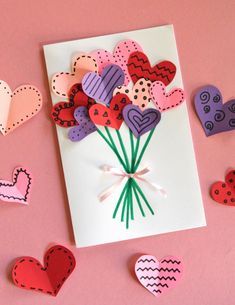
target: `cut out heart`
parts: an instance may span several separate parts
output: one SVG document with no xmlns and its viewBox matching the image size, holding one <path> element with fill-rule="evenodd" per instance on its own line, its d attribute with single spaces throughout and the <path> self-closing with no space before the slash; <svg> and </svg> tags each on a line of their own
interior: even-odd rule
<svg viewBox="0 0 235 305">
<path fill-rule="evenodd" d="M 127 63 L 128 71 L 129 73 L 133 82 L 135 83 L 141 78 L 146 78 L 152 81 L 152 82 L 156 81 L 160 81 L 167 85 L 171 83 L 176 73 L 176 67 L 172 62 L 168 61 L 163 61 L 157 64 L 153 67 L 151 67 L 150 63 L 147 56 L 143 53 L 138 51 L 131 54 L 128 60 L 128 65 Z"/>
<path fill-rule="evenodd" d="M 219 181 L 213 184 L 210 192 L 212 199 L 221 204 L 227 205 L 230 206 L 235 206 L 235 170 L 230 170 L 232 171 L 229 171 L 225 178 L 225 182 Z"/>
<path fill-rule="evenodd" d="M 19 87 L 12 92 L 10 88 L 6 82 L 0 80 L 0 130 L 3 135 L 8 135 L 7 134 L 15 129 L 38 113 L 42 106 L 42 98 L 41 94 L 38 89 L 34 86 L 30 85 L 23 85 Z"/>
<path fill-rule="evenodd" d="M 235 99 L 229 101 L 223 104 L 221 92 L 214 86 L 210 85 L 204 87 L 197 91 L 194 101 L 195 105 L 196 111 L 202 124 L 204 130 L 207 136 L 210 136 L 221 132 L 233 130 L 235 129 Z"/>
<path fill-rule="evenodd" d="M 110 108 L 100 104 L 93 105 L 90 109 L 89 111 L 90 117 L 94 124 L 110 127 L 114 128 L 115 129 L 120 129 L 121 126 L 123 121 L 122 111 L 125 106 L 131 103 L 131 102 L 127 95 L 123 94 L 120 94 L 113 97 L 110 103 Z"/>
<path fill-rule="evenodd" d="M 120 66 L 124 72 L 125 73 L 125 77 L 124 84 L 126 85 L 131 81 L 128 71 L 127 67 L 127 63 L 129 56 L 132 52 L 138 51 L 142 51 L 142 49 L 140 45 L 136 42 L 132 40 L 123 40 L 125 41 L 120 41 L 115 47 L 113 54 L 109 52 L 106 50 L 100 49 L 92 52 L 91 54 L 95 57 L 98 64 L 99 69 L 99 73 L 101 74 L 104 68 L 109 64 L 115 64 Z"/>
<path fill-rule="evenodd" d="M 166 93 L 166 87 L 162 82 L 158 81 L 157 81 L 153 83 L 152 82 L 150 89 L 150 95 L 152 100 L 156 106 L 159 111 L 162 112 L 170 109 L 175 107 L 179 105 L 184 101 L 185 97 L 184 92 L 183 90 L 179 88 L 175 88 Z"/>
<path fill-rule="evenodd" d="M 106 104 L 110 104 L 109 103 L 112 98 L 114 89 L 118 86 L 122 85 L 124 82 L 124 73 L 120 67 L 116 65 L 112 64 L 105 67 L 102 72 L 101 76 L 100 76 L 93 72 L 89 73 L 87 73 L 84 77 L 82 81 L 82 87 L 84 92 L 89 96 L 97 101 L 102 102 Z"/>
<path fill-rule="evenodd" d="M 73 85 L 77 83 L 81 83 L 82 80 L 85 74 L 89 72 L 98 72 L 98 68 L 96 60 L 93 56 L 83 53 L 77 56 L 72 65 L 72 73 L 64 72 L 60 72 L 53 75 L 51 83 L 52 91 L 57 95 L 61 97 L 68 97 L 68 94 L 70 89 Z"/>
<path fill-rule="evenodd" d="M 132 105 L 127 105 L 123 110 L 123 117 L 125 122 L 132 132 L 137 138 L 156 127 L 158 123 L 159 123 L 161 118 L 161 114 L 158 110 L 154 109 L 146 109 L 142 112 L 139 108 L 138 106 Z"/>
<path fill-rule="evenodd" d="M 180 259 L 172 256 L 168 256 L 163 258 L 158 262 L 157 258 L 151 255 L 143 255 L 137 259 L 135 266 L 135 272 L 138 279 L 141 284 L 149 291 L 155 296 L 161 296 L 172 288 L 174 288 L 178 283 L 182 276 L 183 270 L 183 265 Z"/>
<path fill-rule="evenodd" d="M 92 121 L 91 120 L 88 114 L 88 110 L 87 107 L 82 106 L 75 109 L 74 116 L 78 123 L 79 121 L 79 125 L 69 130 L 68 136 L 71 141 L 79 141 L 81 140 L 90 134 L 96 131 L 96 127 Z"/>
<path fill-rule="evenodd" d="M 137 81 L 132 88 L 128 88 L 127 86 L 120 86 L 118 87 L 114 90 L 113 95 L 119 94 L 122 93 L 127 95 L 134 105 L 136 105 L 143 110 L 146 108 L 151 99 L 150 98 L 149 89 L 151 85 L 151 81 L 150 80 L 146 80 L 142 78 Z"/>
<path fill-rule="evenodd" d="M 51 112 L 51 117 L 56 124 L 62 127 L 71 127 L 79 124 L 74 117 L 74 112 L 77 107 L 81 106 L 85 106 L 89 109 L 94 103 L 95 105 L 95 101 L 89 97 L 83 92 L 81 84 L 75 84 L 71 89 L 69 93 L 69 102 L 60 102 L 54 105 Z"/>
<path fill-rule="evenodd" d="M 76 265 L 76 261 L 74 256 L 71 251 L 64 247 L 59 245 L 57 245 L 52 247 L 45 253 L 44 258 L 44 265 L 43 267 L 39 261 L 32 257 L 22 257 L 17 260 L 13 267 L 12 273 L 12 277 L 15 285 L 21 288 L 33 291 L 38 291 L 54 296 L 56 296 L 59 291 L 64 283 L 73 271 Z"/>
<path fill-rule="evenodd" d="M 28 204 L 32 185 L 32 176 L 30 172 L 26 169 L 21 167 L 18 167 L 14 169 L 12 177 L 13 177 L 12 181 L 0 180 L 0 200 L 8 202 L 12 202 L 24 204 Z"/>
</svg>

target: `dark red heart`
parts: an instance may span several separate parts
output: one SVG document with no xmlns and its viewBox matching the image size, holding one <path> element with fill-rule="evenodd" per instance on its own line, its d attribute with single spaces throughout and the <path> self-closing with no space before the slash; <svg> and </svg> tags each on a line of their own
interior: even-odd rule
<svg viewBox="0 0 235 305">
<path fill-rule="evenodd" d="M 168 61 L 163 61 L 157 64 L 153 67 L 151 67 L 150 63 L 147 56 L 143 53 L 138 51 L 131 54 L 128 60 L 128 65 L 127 63 L 128 71 L 129 73 L 133 82 L 135 83 L 141 78 L 143 78 L 151 80 L 152 82 L 156 81 L 160 81 L 164 83 L 164 85 L 168 85 L 173 79 L 176 73 L 176 67 L 172 62 Z"/>
<path fill-rule="evenodd" d="M 74 85 L 73 85 L 69 92 L 68 97 L 69 95 L 69 102 L 60 102 L 54 105 L 51 112 L 51 116 L 55 123 L 60 126 L 63 127 L 71 127 L 79 124 L 75 119 L 73 114 L 74 114 L 75 109 L 80 106 L 86 106 L 90 109 L 91 105 L 95 104 L 95 101 L 89 97 L 83 92 L 81 84 L 76 84 Z"/>
<path fill-rule="evenodd" d="M 235 206 L 235 170 L 232 170 L 227 174 L 225 178 L 225 182 L 218 181 L 212 185 L 210 193 L 212 198 L 217 202 L 221 204 L 232 206 Z"/>
</svg>

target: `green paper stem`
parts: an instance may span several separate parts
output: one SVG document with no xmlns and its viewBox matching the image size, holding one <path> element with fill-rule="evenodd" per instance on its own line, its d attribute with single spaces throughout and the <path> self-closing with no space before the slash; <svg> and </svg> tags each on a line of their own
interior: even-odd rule
<svg viewBox="0 0 235 305">
<path fill-rule="evenodd" d="M 136 192 L 136 187 L 133 182 L 132 186 L 135 197 L 140 210 L 143 217 L 144 217 L 146 216 L 141 204 L 141 203 L 137 190 Z"/>
<path fill-rule="evenodd" d="M 134 161 L 133 160 L 134 164 L 133 162 L 132 174 L 134 172 L 134 168 L 136 161 L 138 153 L 140 142 L 140 137 L 138 137 L 136 141 L 136 145 L 134 151 L 133 159 Z"/>
<path fill-rule="evenodd" d="M 135 180 L 134 178 L 133 181 L 133 182 L 136 188 L 136 189 L 144 201 L 146 205 L 150 211 L 153 216 L 154 214 L 154 212 L 147 200 L 143 192 L 136 181 Z"/>
<path fill-rule="evenodd" d="M 119 131 L 120 130 L 116 130 L 116 131 L 120 145 L 123 153 L 126 164 L 126 170 L 127 168 L 126 172 L 129 173 L 130 173 L 130 166 L 126 150 L 123 142 L 122 137 Z"/>
<path fill-rule="evenodd" d="M 127 209 L 129 209 L 128 198 L 129 187 L 130 185 L 129 180 L 128 178 L 127 184 L 127 188 L 123 204 L 121 216 L 121 222 L 125 221 L 124 220 L 125 212 L 125 210 L 127 204 Z"/>
<path fill-rule="evenodd" d="M 119 198 L 117 203 L 113 214 L 113 218 L 116 218 L 117 213 L 123 198 L 126 193 L 128 185 L 128 181 L 126 181 L 125 186 L 124 186 Z"/>
<path fill-rule="evenodd" d="M 134 139 L 132 131 L 129 129 L 130 140 L 131 146 L 131 173 L 133 173 L 135 159 L 134 158 L 134 151 L 135 153 L 134 144 Z"/>
<path fill-rule="evenodd" d="M 133 178 L 130 178 L 130 188 L 129 192 L 130 208 L 131 220 L 134 220 L 134 216 L 133 203 L 133 197 L 132 193 L 133 185 Z"/>
<path fill-rule="evenodd" d="M 130 180 L 129 183 L 128 195 L 126 199 L 127 200 L 127 204 L 126 211 L 127 209 L 126 214 L 126 229 L 130 228 L 129 227 L 129 215 L 131 202 L 130 201 L 130 195 L 129 197 L 131 185 Z"/>
</svg>

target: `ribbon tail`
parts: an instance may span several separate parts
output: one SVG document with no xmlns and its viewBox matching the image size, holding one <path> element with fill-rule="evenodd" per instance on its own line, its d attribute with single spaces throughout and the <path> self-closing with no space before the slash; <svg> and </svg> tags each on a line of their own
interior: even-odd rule
<svg viewBox="0 0 235 305">
<path fill-rule="evenodd" d="M 147 180 L 143 178 L 138 176 L 137 178 L 136 176 L 136 179 L 144 182 L 150 187 L 154 190 L 157 191 L 165 198 L 167 197 L 167 194 L 166 190 L 159 185 L 153 182 Z"/>
<path fill-rule="evenodd" d="M 114 184 L 107 188 L 102 192 L 98 195 L 99 201 L 102 202 L 106 199 L 116 190 L 119 185 L 121 185 L 122 182 L 125 178 L 123 175 L 122 178 L 121 178 L 115 183 Z"/>
</svg>

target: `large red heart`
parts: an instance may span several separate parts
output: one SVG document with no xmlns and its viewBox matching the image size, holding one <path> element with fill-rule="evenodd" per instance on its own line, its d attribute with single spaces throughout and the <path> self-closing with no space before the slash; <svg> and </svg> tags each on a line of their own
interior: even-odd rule
<svg viewBox="0 0 235 305">
<path fill-rule="evenodd" d="M 80 106 L 87 106 L 88 108 L 96 102 L 93 99 L 89 97 L 83 92 L 81 84 L 76 84 L 74 85 L 73 85 L 69 92 L 68 97 L 69 95 L 69 102 L 60 102 L 54 105 L 51 112 L 51 116 L 55 123 L 60 126 L 63 127 L 71 127 L 79 124 L 75 119 L 73 114 L 74 114 L 75 109 Z"/>
<path fill-rule="evenodd" d="M 210 193 L 212 198 L 218 203 L 230 206 L 235 206 L 235 170 L 231 170 L 226 176 L 225 178 L 225 182 L 219 181 L 215 183 L 212 185 Z"/>
<path fill-rule="evenodd" d="M 143 53 L 138 51 L 131 54 L 128 60 L 128 71 L 131 77 L 133 82 L 135 83 L 141 78 L 150 79 L 148 80 L 155 81 L 160 81 L 164 83 L 164 85 L 168 85 L 173 79 L 176 73 L 176 67 L 172 62 L 168 61 L 163 61 L 157 64 L 153 67 L 151 67 L 150 63 L 147 56 Z"/>
<path fill-rule="evenodd" d="M 118 94 L 112 98 L 109 108 L 101 104 L 96 104 L 91 107 L 89 111 L 89 113 L 90 117 L 94 124 L 110 127 L 114 128 L 115 129 L 120 129 L 121 126 L 123 121 L 122 111 L 125 106 L 131 103 L 131 102 L 127 95 L 123 94 Z"/>
<path fill-rule="evenodd" d="M 51 248 L 45 253 L 44 260 L 44 266 L 41 265 L 39 261 L 32 257 L 22 257 L 17 260 L 13 267 L 12 273 L 12 277 L 14 282 L 16 286 L 29 290 L 40 291 L 51 295 L 56 296 L 62 286 L 66 280 L 70 275 L 74 269 L 76 264 L 75 258 L 70 250 L 60 245 L 56 245 Z"/>
</svg>

